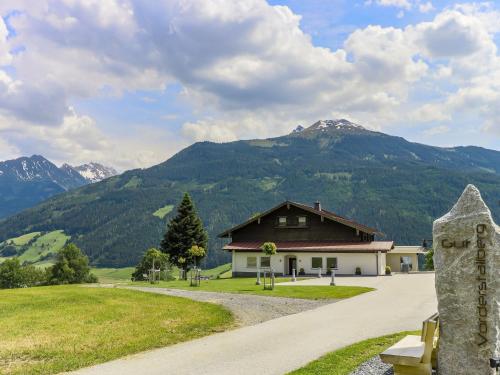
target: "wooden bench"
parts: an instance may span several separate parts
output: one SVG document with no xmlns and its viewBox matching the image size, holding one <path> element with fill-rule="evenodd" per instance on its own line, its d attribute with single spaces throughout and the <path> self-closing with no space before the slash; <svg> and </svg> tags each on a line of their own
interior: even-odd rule
<svg viewBox="0 0 500 375">
<path fill-rule="evenodd" d="M 381 359 L 385 363 L 392 364 L 394 368 L 394 375 L 432 375 L 432 367 L 436 368 L 436 350 L 438 341 L 439 329 L 439 321 L 438 314 L 435 314 L 424 321 L 421 336 L 411 335 L 407 336 L 391 347 L 379 355 Z"/>
</svg>

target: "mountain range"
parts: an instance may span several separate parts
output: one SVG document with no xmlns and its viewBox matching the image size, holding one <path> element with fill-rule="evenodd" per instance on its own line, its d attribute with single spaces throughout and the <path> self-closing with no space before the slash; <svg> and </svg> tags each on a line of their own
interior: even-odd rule
<svg viewBox="0 0 500 375">
<path fill-rule="evenodd" d="M 65 164 L 59 168 L 54 164 L 40 155 L 34 155 L 30 157 L 22 157 L 17 159 L 0 162 L 0 218 L 9 216 L 22 210 L 31 207 L 48 198 L 55 195 L 118 174 L 114 169 L 95 163 L 86 164 L 75 167 Z"/>
<path fill-rule="evenodd" d="M 496 218 L 500 218 L 500 207 L 497 202 L 500 191 L 500 152 L 472 146 L 443 148 L 409 142 L 403 138 L 369 130 L 360 125 L 342 119 L 319 121 L 308 127 L 299 127 L 288 135 L 266 139 L 243 140 L 225 143 L 199 142 L 184 149 L 165 162 L 147 169 L 137 169 L 59 194 L 38 205 L 0 222 L 0 241 L 31 232 L 62 230 L 88 254 L 93 264 L 99 266 L 126 266 L 135 264 L 146 249 L 158 245 L 176 206 L 186 191 L 191 194 L 210 237 L 206 267 L 226 262 L 229 256 L 220 250 L 224 242 L 216 234 L 286 199 L 309 204 L 319 199 L 326 209 L 376 228 L 384 233 L 381 237 L 403 244 L 417 245 L 430 238 L 433 220 L 448 211 L 469 182 L 478 186 Z"/>
</svg>

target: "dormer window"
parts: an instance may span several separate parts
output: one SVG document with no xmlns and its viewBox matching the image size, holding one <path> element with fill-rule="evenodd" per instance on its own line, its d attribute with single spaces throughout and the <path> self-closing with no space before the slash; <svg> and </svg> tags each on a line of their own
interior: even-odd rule
<svg viewBox="0 0 500 375">
<path fill-rule="evenodd" d="M 283 227 L 287 226 L 287 217 L 285 216 L 281 216 L 279 217 L 278 218 L 278 226 Z"/>
<path fill-rule="evenodd" d="M 298 216 L 298 226 L 306 226 L 307 224 L 307 220 L 306 216 Z"/>
</svg>

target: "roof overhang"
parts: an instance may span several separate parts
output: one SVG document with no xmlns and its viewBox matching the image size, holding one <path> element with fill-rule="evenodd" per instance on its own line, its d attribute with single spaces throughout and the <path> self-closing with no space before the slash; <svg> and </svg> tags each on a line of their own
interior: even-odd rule
<svg viewBox="0 0 500 375">
<path fill-rule="evenodd" d="M 425 249 L 423 247 L 419 246 L 396 246 L 389 252 L 392 254 L 423 254 L 425 253 Z"/>
<path fill-rule="evenodd" d="M 394 246 L 394 241 L 388 241 L 354 242 L 313 241 L 285 241 L 281 242 L 276 242 L 277 252 L 311 252 L 340 253 L 366 253 L 389 252 Z M 262 252 L 261 247 L 264 242 L 233 242 L 223 247 L 223 250 L 241 252 Z"/>
</svg>

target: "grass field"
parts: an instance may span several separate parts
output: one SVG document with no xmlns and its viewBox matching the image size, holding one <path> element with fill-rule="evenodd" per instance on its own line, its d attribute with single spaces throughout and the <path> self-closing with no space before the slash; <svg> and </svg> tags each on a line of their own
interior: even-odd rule
<svg viewBox="0 0 500 375">
<path fill-rule="evenodd" d="M 348 375 L 364 362 L 380 353 L 407 335 L 412 334 L 420 335 L 420 331 L 415 332 L 402 332 L 394 334 L 366 340 L 338 350 L 330 353 L 310 363 L 304 367 L 289 373 L 288 375 L 319 375 L 323 374 L 336 375 Z"/>
<path fill-rule="evenodd" d="M 167 205 L 163 207 L 154 212 L 153 215 L 161 219 L 162 219 L 167 215 L 174 209 L 174 205 Z"/>
<path fill-rule="evenodd" d="M 33 233 L 29 233 L 6 241 L 7 242 L 11 242 L 15 245 L 17 246 L 21 246 L 25 245 L 31 241 L 34 238 L 41 234 L 40 232 L 31 232 Z"/>
<path fill-rule="evenodd" d="M 134 267 L 127 267 L 125 268 L 92 268 L 91 271 L 93 273 L 99 278 L 99 283 L 122 283 L 131 281 L 131 276 L 135 269 Z M 226 273 L 231 271 L 231 264 L 229 263 L 211 269 L 203 270 L 202 273 L 203 276 L 207 276 L 215 279 L 218 276 Z M 178 271 L 179 270 L 175 269 L 172 271 L 174 276 L 178 276 Z"/>
<path fill-rule="evenodd" d="M 229 271 L 231 271 L 231 263 L 227 263 L 211 269 L 203 270 L 201 272 L 203 276 L 207 276 L 213 278 L 217 278 L 218 276 L 220 277 L 225 274 Z"/>
<path fill-rule="evenodd" d="M 53 231 L 43 235 L 37 238 L 35 242 L 29 246 L 27 250 L 20 255 L 19 258 L 20 262 L 28 261 L 31 262 L 37 262 L 43 257 L 49 254 L 54 254 L 62 248 L 67 242 L 71 238 L 68 236 L 61 230 Z"/>
<path fill-rule="evenodd" d="M 52 264 L 52 260 L 50 258 L 65 245 L 70 238 L 62 230 L 58 230 L 42 234 L 39 232 L 33 232 L 14 238 L 7 240 L 0 244 L 0 251 L 6 246 L 14 246 L 17 252 L 20 262 L 28 262 L 38 266 L 45 267 Z M 5 256 L 0 261 L 7 259 Z M 44 259 L 45 256 L 48 259 Z"/>
<path fill-rule="evenodd" d="M 119 283 L 128 282 L 131 280 L 131 276 L 135 269 L 134 267 L 127 267 L 125 268 L 92 268 L 91 272 L 98 277 L 100 283 Z"/>
<path fill-rule="evenodd" d="M 88 288 L 76 286 L 58 286 L 8 290 L 0 290 L 0 374 L 51 374 L 75 369 L 113 359 L 152 348 L 170 345 L 220 331 L 232 326 L 233 318 L 230 312 L 217 305 L 192 301 L 187 299 L 112 288 Z"/>
<path fill-rule="evenodd" d="M 193 287 L 189 286 L 189 281 L 180 280 L 170 281 L 163 281 L 158 284 L 150 284 L 146 282 L 134 282 L 130 285 L 135 285 L 182 289 L 232 293 L 241 293 L 281 297 L 299 298 L 308 299 L 341 299 L 348 298 L 374 290 L 367 287 L 343 286 L 280 286 L 279 281 L 289 281 L 289 278 L 277 279 L 277 284 L 274 290 L 264 290 L 262 285 L 255 285 L 255 278 L 233 278 L 231 279 L 218 279 L 201 281 L 201 287 Z"/>
</svg>

